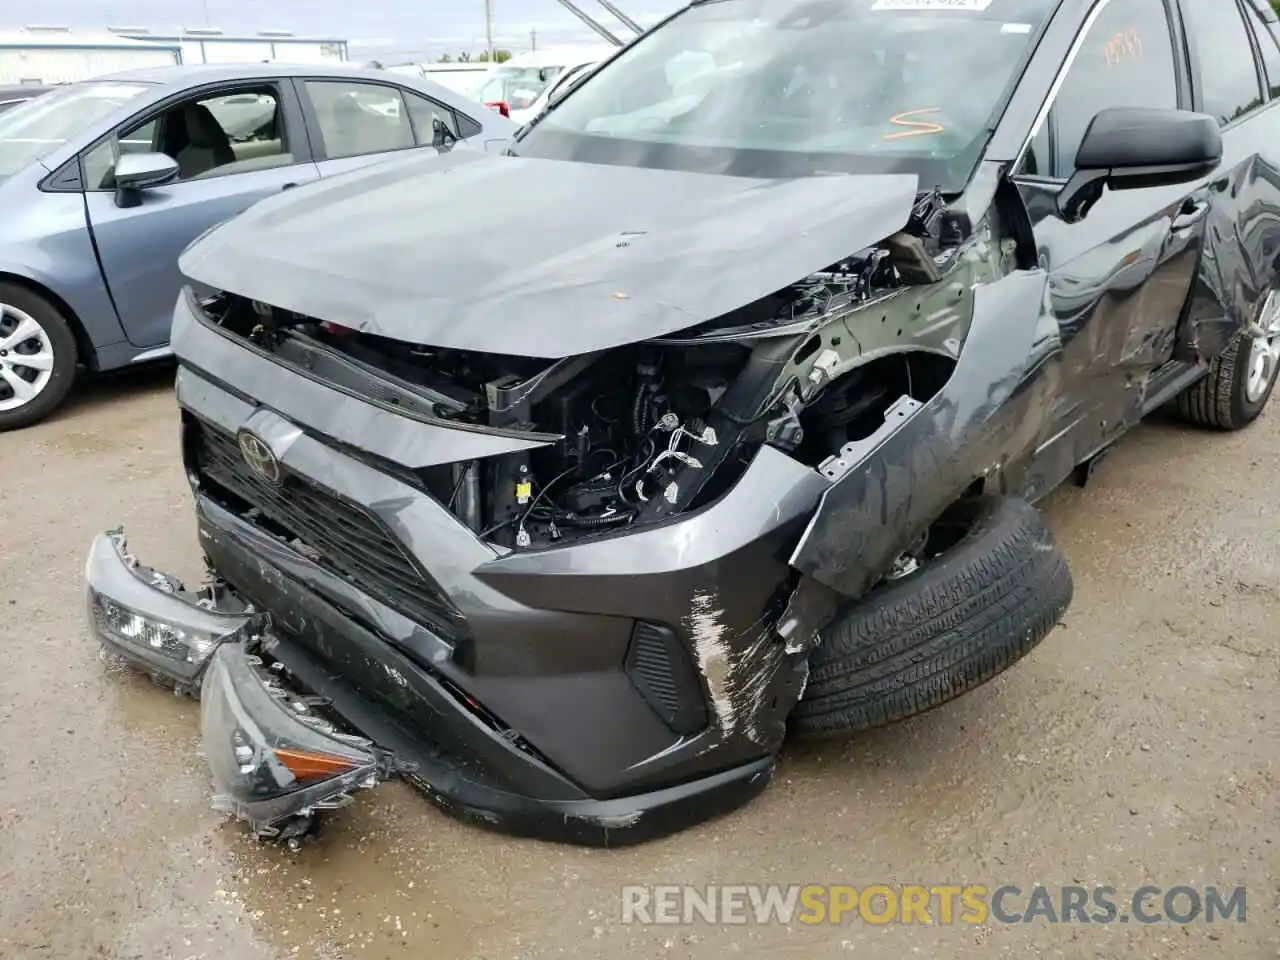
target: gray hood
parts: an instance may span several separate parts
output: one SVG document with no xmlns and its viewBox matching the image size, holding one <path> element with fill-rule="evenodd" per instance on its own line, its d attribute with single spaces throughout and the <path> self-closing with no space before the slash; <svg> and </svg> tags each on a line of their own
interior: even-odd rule
<svg viewBox="0 0 1280 960">
<path fill-rule="evenodd" d="M 399 340 L 432 346 L 549 358 L 586 353 L 673 333 L 753 302 L 903 228 L 909 217 L 918 179 L 910 175 L 820 176 L 794 180 L 761 180 L 572 162 L 525 159 L 458 151 L 386 162 L 269 198 L 197 241 L 180 258 L 180 268 L 193 281 L 310 316 Z"/>
</svg>

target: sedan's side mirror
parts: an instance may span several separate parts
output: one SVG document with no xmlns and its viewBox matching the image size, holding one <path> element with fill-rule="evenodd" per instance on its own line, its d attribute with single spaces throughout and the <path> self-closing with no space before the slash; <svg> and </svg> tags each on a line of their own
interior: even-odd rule
<svg viewBox="0 0 1280 960">
<path fill-rule="evenodd" d="M 171 157 L 163 153 L 147 152 L 143 153 L 122 153 L 116 163 L 113 176 L 116 188 L 116 203 L 122 207 L 133 207 L 140 203 L 140 191 L 170 183 L 179 176 L 179 164 Z"/>
<path fill-rule="evenodd" d="M 1212 172 L 1221 161 L 1223 146 L 1218 124 L 1212 116 L 1174 109 L 1136 108 L 1110 108 L 1099 112 L 1087 128 L 1076 156 L 1074 174 L 1058 196 L 1058 211 L 1065 221 L 1072 222 L 1081 219 L 1101 195 L 1104 185 L 1116 190 L 1172 185 L 1194 181 Z"/>
</svg>

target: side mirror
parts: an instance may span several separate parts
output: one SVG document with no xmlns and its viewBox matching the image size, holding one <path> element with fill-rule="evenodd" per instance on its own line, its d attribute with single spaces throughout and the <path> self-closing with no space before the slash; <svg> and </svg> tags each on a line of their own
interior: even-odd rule
<svg viewBox="0 0 1280 960">
<path fill-rule="evenodd" d="M 1221 161 L 1223 146 L 1217 121 L 1208 115 L 1173 109 L 1137 108 L 1112 108 L 1098 112 L 1087 129 L 1075 159 L 1075 172 L 1058 196 L 1058 213 L 1065 221 L 1074 222 L 1082 218 L 1102 194 L 1104 185 L 1114 190 L 1134 189 L 1188 183 L 1211 173 Z"/>
<path fill-rule="evenodd" d="M 139 191 L 169 183 L 179 176 L 179 164 L 166 154 L 149 152 L 144 153 L 122 153 L 117 160 L 114 171 L 117 204 L 122 207 L 137 206 L 140 202 Z"/>
</svg>

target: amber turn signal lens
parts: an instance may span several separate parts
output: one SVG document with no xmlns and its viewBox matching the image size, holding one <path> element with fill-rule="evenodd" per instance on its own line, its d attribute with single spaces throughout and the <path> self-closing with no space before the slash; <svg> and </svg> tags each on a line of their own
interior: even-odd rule
<svg viewBox="0 0 1280 960">
<path fill-rule="evenodd" d="M 274 754 L 299 781 L 318 779 L 339 774 L 353 768 L 355 764 L 348 759 L 327 754 L 281 748 L 274 748 Z"/>
</svg>

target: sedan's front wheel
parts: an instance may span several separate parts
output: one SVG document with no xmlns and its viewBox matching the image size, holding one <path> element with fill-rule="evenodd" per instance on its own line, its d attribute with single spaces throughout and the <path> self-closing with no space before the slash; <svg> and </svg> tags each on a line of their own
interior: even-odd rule
<svg viewBox="0 0 1280 960">
<path fill-rule="evenodd" d="M 56 308 L 41 296 L 21 286 L 0 282 L 0 432 L 27 427 L 45 418 L 64 400 L 74 381 L 77 363 L 76 341 L 68 322 Z"/>
</svg>

